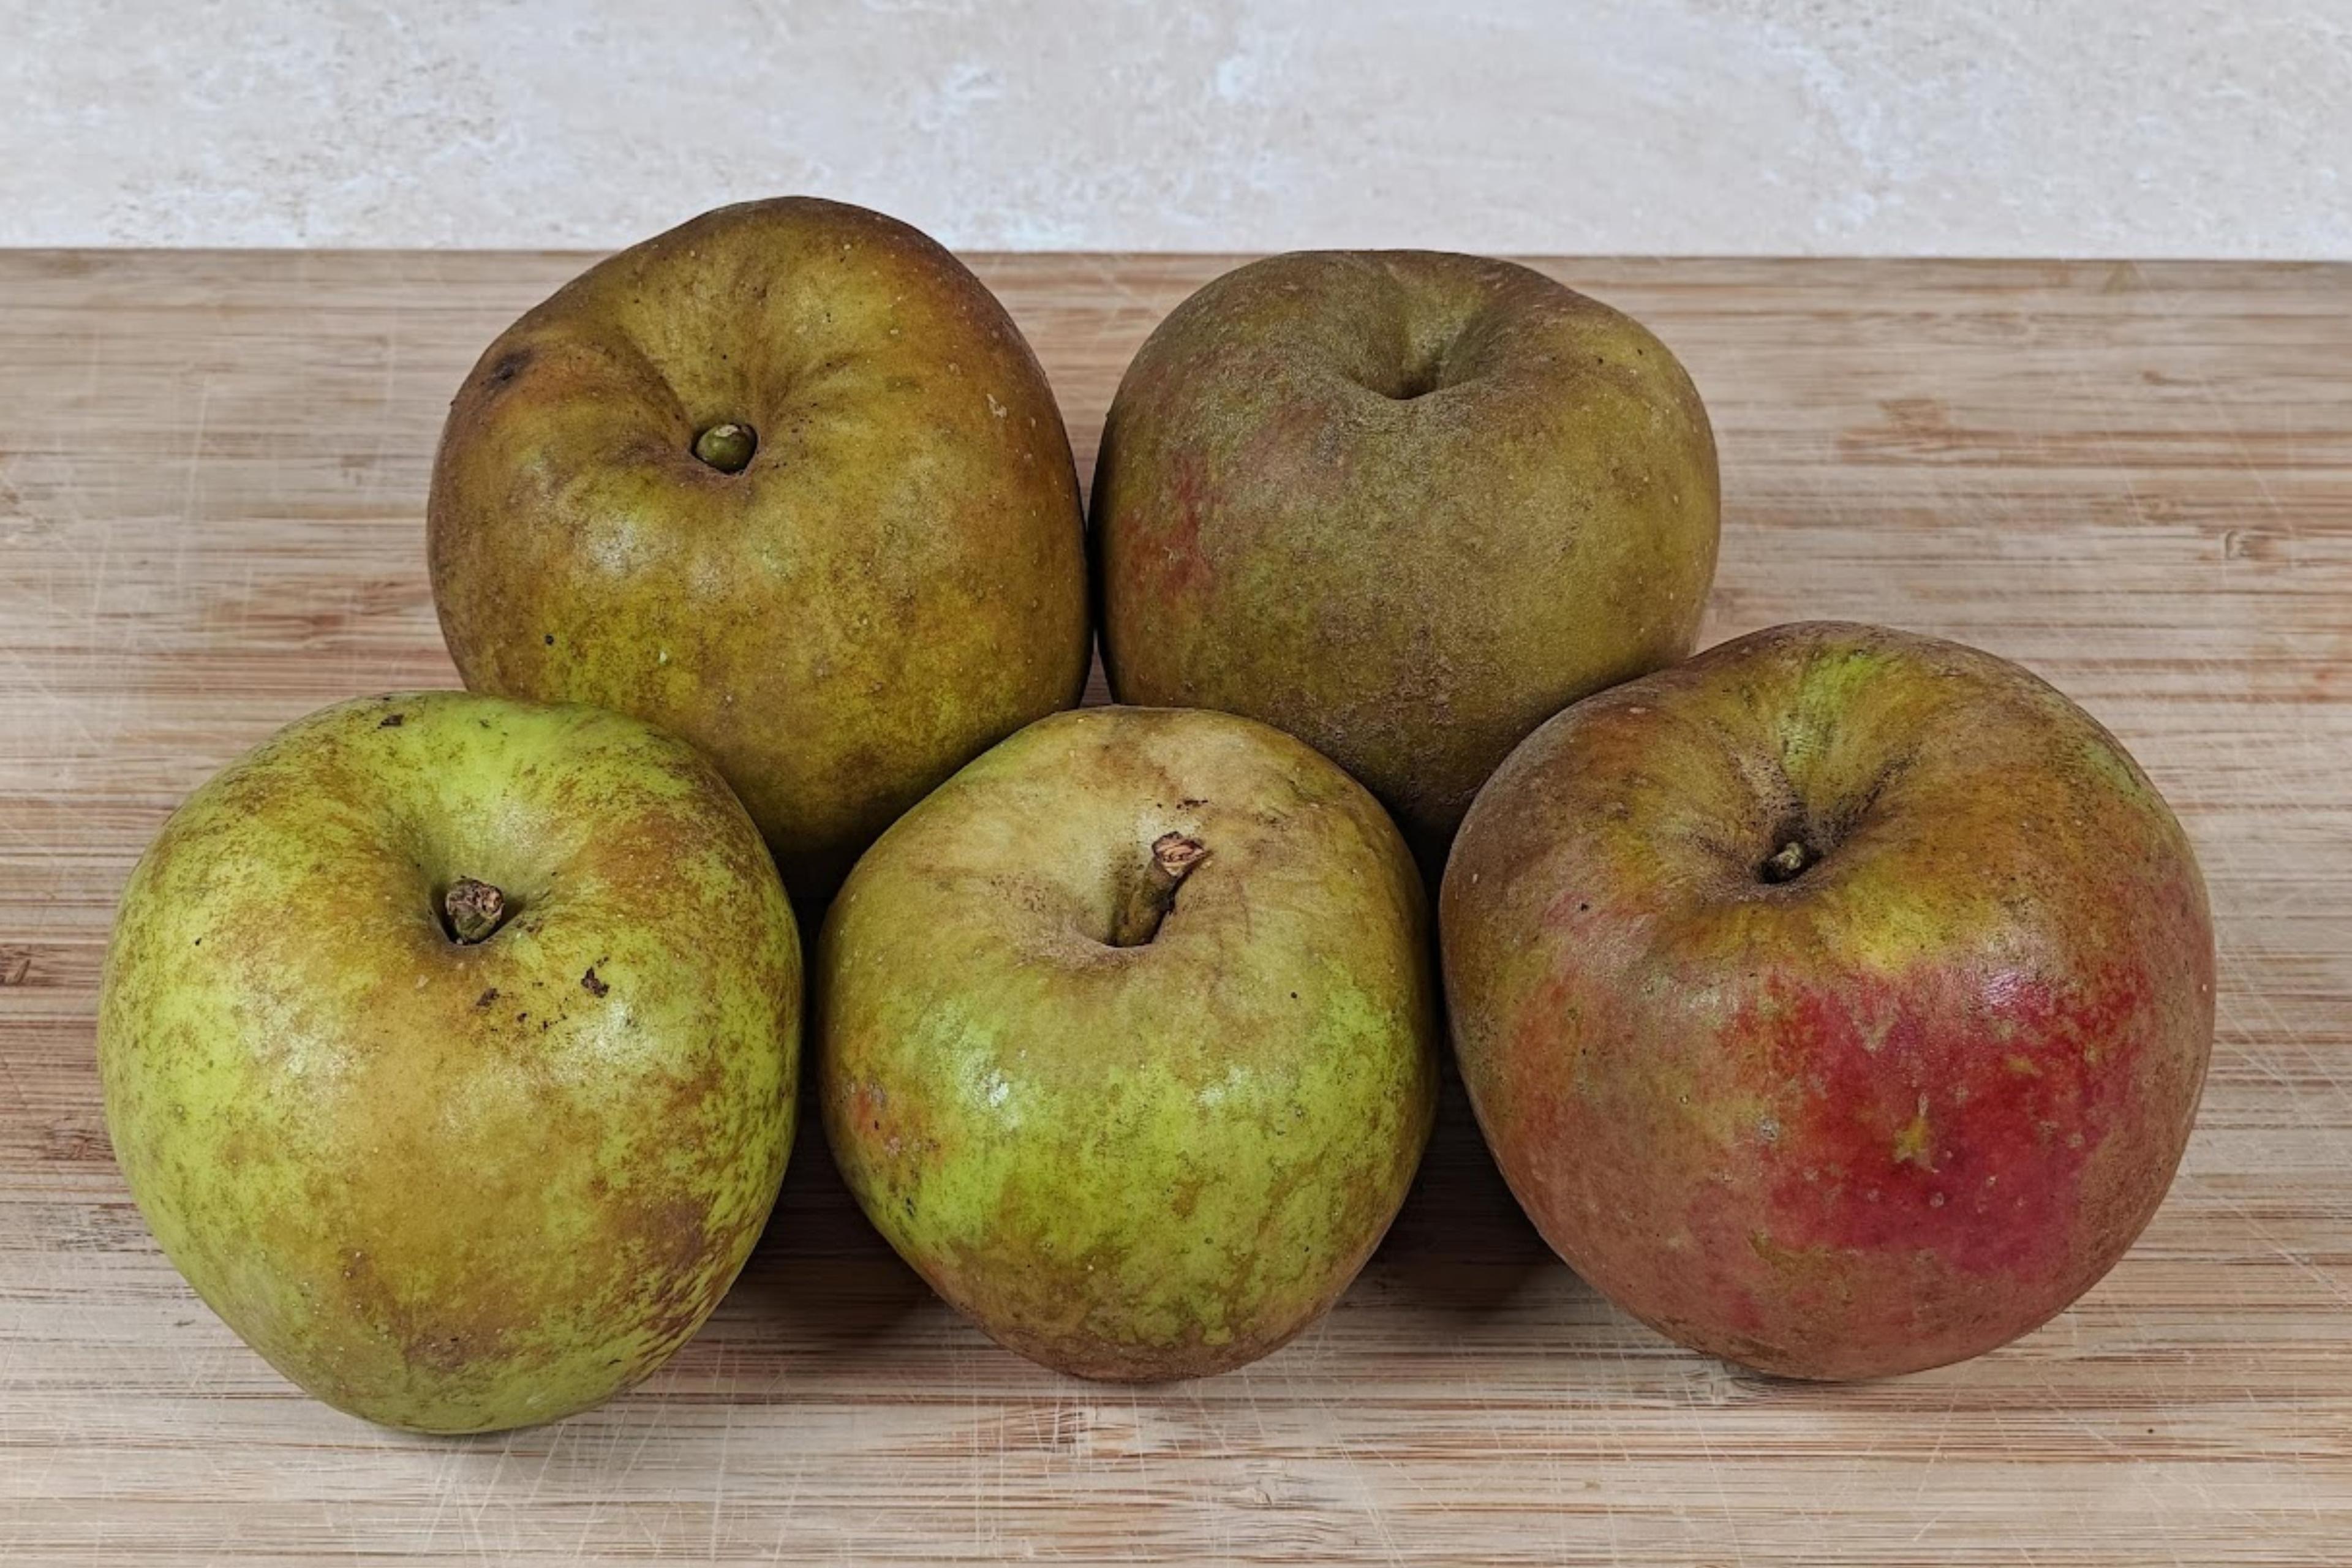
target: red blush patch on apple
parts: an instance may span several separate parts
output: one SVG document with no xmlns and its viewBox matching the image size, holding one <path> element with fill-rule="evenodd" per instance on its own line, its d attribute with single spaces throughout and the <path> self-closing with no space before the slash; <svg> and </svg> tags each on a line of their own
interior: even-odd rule
<svg viewBox="0 0 2352 1568">
<path fill-rule="evenodd" d="M 1786 1121 L 1766 1152 L 1773 1247 L 1930 1250 L 1956 1271 L 2036 1274 L 2063 1262 L 2084 1167 L 2108 1132 L 2126 1119 L 2142 1043 L 2152 1025 L 2147 977 L 2126 968 L 2102 973 L 2082 987 L 2062 989 L 2029 973 L 1935 968 L 1887 979 L 1852 975 L 1836 988 L 1797 989 L 1775 979 L 1738 1008 L 1728 1037 L 1748 1044 L 1793 1092 L 1781 1102 Z"/>
<path fill-rule="evenodd" d="M 861 1080 L 851 1084 L 845 1098 L 845 1129 L 856 1129 L 856 1141 L 866 1147 L 878 1147 L 890 1162 L 903 1169 L 926 1161 L 938 1144 L 923 1106 L 908 1103 L 903 1096 L 896 1101 L 878 1085 Z"/>
<path fill-rule="evenodd" d="M 1148 556 L 1154 594 L 1171 600 L 1203 591 L 1213 584 L 1214 570 L 1202 551 L 1201 541 L 1205 480 L 1199 458 L 1188 453 L 1176 457 L 1170 484 L 1170 509 L 1149 532 L 1158 534 L 1157 546 Z"/>
</svg>

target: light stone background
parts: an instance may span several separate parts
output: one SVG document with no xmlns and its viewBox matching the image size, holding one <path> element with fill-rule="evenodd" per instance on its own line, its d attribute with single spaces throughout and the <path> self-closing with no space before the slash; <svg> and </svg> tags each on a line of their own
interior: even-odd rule
<svg viewBox="0 0 2352 1568">
<path fill-rule="evenodd" d="M 656 3 L 425 0 L 0 0 L 0 245 L 614 247 L 731 198 L 805 190 L 883 207 L 965 247 L 1264 249 L 1312 245 L 1415 244 L 1487 251 L 2352 257 L 2352 0 L 1601 0 L 1250 4 L 1054 0 L 659 0 Z"/>
</svg>

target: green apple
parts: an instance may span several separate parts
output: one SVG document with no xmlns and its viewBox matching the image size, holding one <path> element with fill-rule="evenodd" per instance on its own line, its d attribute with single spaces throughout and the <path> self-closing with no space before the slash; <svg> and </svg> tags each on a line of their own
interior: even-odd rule
<svg viewBox="0 0 2352 1568">
<path fill-rule="evenodd" d="M 761 826 L 795 895 L 828 894 L 861 847 L 957 767 L 1024 723 L 1078 700 L 1090 656 L 1079 493 L 1066 431 L 1043 372 L 1003 308 L 968 269 L 916 229 L 860 207 L 784 198 L 721 208 L 603 261 L 525 315 L 488 349 L 454 399 L 433 476 L 427 521 L 432 584 L 447 647 L 469 688 L 511 696 L 593 702 L 655 721 L 710 756 Z"/>
<path fill-rule="evenodd" d="M 1552 1246 L 1588 1280 L 1635 1315 L 1685 1343 L 1769 1372 L 1811 1378 L 1861 1378 L 1936 1366 L 2002 1345 L 2061 1310 L 2116 1264 L 2158 1206 L 2189 1136 L 2212 1040 L 2214 949 L 2204 887 L 2186 837 L 2157 791 L 2115 738 L 2066 698 L 2013 664 L 1948 642 L 1865 626 L 1813 623 L 1761 632 L 1569 708 L 1520 745 L 1477 798 L 1444 873 L 1441 918 L 1449 1013 L 1463 1078 L 1505 1177 Z"/>
<path fill-rule="evenodd" d="M 881 1233 L 944 1297 L 1012 1350 L 1089 1378 L 1161 1380 L 1211 1373 L 1264 1356 L 1318 1318 L 1351 1281 L 1400 1207 L 1430 1130 L 1435 1089 L 1433 1004 L 1422 884 L 1397 830 L 1368 793 L 1303 743 L 1248 720 L 1205 712 L 1097 708 L 1040 721 L 971 763 L 896 825 L 859 862 L 827 917 L 817 963 L 821 1098 L 831 1147 L 854 1194 Z"/>
<path fill-rule="evenodd" d="M 774 1201 L 793 1129 L 802 970 L 793 913 L 755 827 L 715 772 L 685 744 L 607 711 L 430 691 L 344 702 L 291 725 L 204 785 L 173 815 L 130 880 L 103 973 L 98 1049 L 109 1127 L 124 1176 L 163 1250 L 227 1324 L 290 1379 L 331 1405 L 387 1425 L 439 1432 L 481 1431 L 551 1420 L 604 1400 L 650 1373 L 694 1333 L 740 1269 Z"/>
<path fill-rule="evenodd" d="M 1133 359 L 1109 412 L 1093 494 L 1107 669 L 1119 701 L 1216 708 L 1257 718 L 1301 737 L 1348 769 L 1390 806 L 1433 871 L 1474 793 L 1513 745 L 1567 702 L 1688 653 L 1717 561 L 1719 487 L 1711 429 L 1697 392 L 1670 351 L 1637 321 L 1526 268 L 1472 257 L 1428 252 L 1298 253 L 1253 263 L 1211 282 L 1168 317 Z"/>
</svg>

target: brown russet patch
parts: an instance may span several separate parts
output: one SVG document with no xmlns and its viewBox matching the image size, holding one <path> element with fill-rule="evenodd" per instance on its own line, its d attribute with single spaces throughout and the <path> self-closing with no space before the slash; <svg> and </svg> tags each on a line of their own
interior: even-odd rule
<svg viewBox="0 0 2352 1568">
<path fill-rule="evenodd" d="M 715 1307 L 731 1278 L 722 1265 L 740 1248 L 740 1226 L 714 1233 L 708 1205 L 689 1195 L 677 1194 L 614 1205 L 606 1216 L 614 1273 L 635 1283 L 633 1312 L 656 1344 L 669 1347 L 689 1336 Z"/>
</svg>

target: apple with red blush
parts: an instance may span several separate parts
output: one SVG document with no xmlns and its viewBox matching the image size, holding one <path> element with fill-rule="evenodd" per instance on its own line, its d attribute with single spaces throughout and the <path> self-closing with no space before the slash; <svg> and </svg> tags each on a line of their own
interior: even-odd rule
<svg viewBox="0 0 2352 1568">
<path fill-rule="evenodd" d="M 1769 1373 L 1841 1380 L 1921 1370 L 1991 1351 L 2060 1312 L 2115 1266 L 2157 1210 L 2185 1148 L 2210 1051 L 2215 955 L 2206 894 L 2189 844 L 2166 803 L 2120 743 L 2076 704 L 2016 665 L 1950 642 L 1867 626 L 1825 623 L 1773 627 L 1574 704 L 1521 743 L 1477 796 L 1451 854 L 1440 898 L 1444 984 L 1462 1075 L 1502 1173 L 1554 1249 L 1622 1308 L 1678 1342 Z"/>
</svg>

